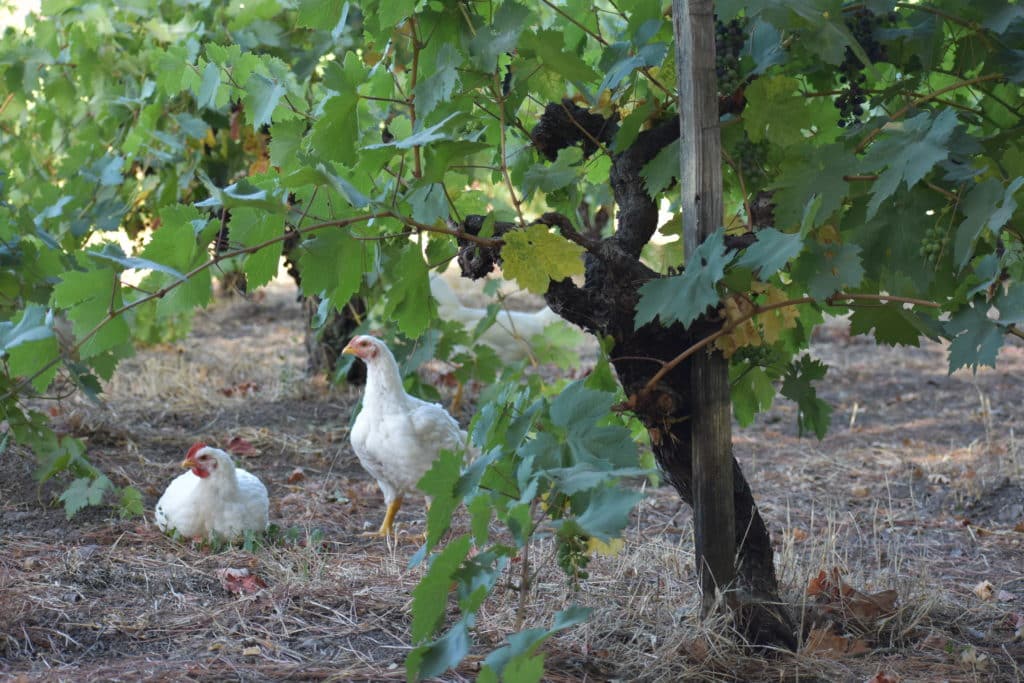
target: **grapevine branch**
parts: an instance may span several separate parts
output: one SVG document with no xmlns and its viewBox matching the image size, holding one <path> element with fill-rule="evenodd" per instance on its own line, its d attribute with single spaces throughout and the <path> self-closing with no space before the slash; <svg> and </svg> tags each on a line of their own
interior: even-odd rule
<svg viewBox="0 0 1024 683">
<path fill-rule="evenodd" d="M 238 256 L 254 253 L 274 244 L 282 242 L 293 237 L 295 233 L 303 234 L 328 227 L 345 227 L 390 214 L 365 214 L 351 218 L 321 223 L 286 232 L 260 243 L 215 254 L 210 260 L 198 265 L 182 275 L 181 279 L 176 280 L 147 295 L 116 308 L 111 308 L 99 322 L 66 351 L 70 356 L 74 354 L 113 320 L 126 312 L 155 299 L 161 299 L 170 292 L 199 274 L 218 265 L 222 261 Z M 21 379 L 0 397 L 0 402 L 5 401 L 20 393 L 36 379 L 51 369 L 61 361 L 63 355 L 57 355 L 33 374 Z M 117 287 L 115 282 L 112 296 L 116 296 Z"/>
<path fill-rule="evenodd" d="M 818 302 L 814 297 L 807 296 L 795 299 L 755 307 L 753 310 L 733 320 L 729 320 L 718 330 L 706 336 L 663 365 L 637 394 L 631 396 L 622 407 L 626 409 L 635 409 L 639 398 L 653 391 L 660 381 L 684 361 L 719 338 L 729 333 L 738 326 L 759 315 L 770 311 L 793 306 Z M 855 301 L 860 300 L 897 303 L 905 303 L 928 308 L 940 308 L 939 303 L 907 297 L 884 295 L 837 292 L 823 301 L 828 305 L 833 305 L 837 301 Z"/>
<path fill-rule="evenodd" d="M 915 98 L 912 102 L 892 114 L 889 120 L 894 121 L 901 119 L 909 112 L 925 102 L 936 99 L 948 92 L 962 88 L 969 87 L 985 82 L 1004 79 L 1004 75 L 1000 73 L 993 73 L 961 81 L 939 89 L 932 93 Z M 873 130 L 859 142 L 854 152 L 860 154 L 882 132 L 884 126 Z"/>
</svg>

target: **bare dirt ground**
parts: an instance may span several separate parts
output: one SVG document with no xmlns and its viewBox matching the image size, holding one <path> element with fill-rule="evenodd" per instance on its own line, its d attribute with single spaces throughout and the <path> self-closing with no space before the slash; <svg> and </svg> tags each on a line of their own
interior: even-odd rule
<svg viewBox="0 0 1024 683">
<path fill-rule="evenodd" d="M 17 680 L 116 681 L 207 680 L 402 680 L 409 639 L 411 592 L 424 570 L 406 568 L 422 532 L 422 506 L 415 499 L 398 515 L 404 531 L 397 544 L 361 538 L 359 533 L 378 524 L 384 508 L 375 484 L 360 470 L 347 442 L 347 428 L 357 392 L 305 378 L 301 312 L 292 289 L 281 284 L 247 300 L 220 301 L 197 317 L 192 335 L 182 343 L 144 350 L 121 366 L 101 406 L 77 397 L 52 407 L 59 428 L 88 439 L 90 458 L 119 485 L 133 484 L 146 494 L 147 518 L 121 520 L 108 509 L 88 508 L 69 522 L 52 500 L 59 487 L 34 481 L 35 457 L 15 445 L 3 455 L 0 477 L 0 678 Z M 543 569 L 527 605 L 526 626 L 548 625 L 554 612 L 575 603 L 595 608 L 590 622 L 547 641 L 547 681 L 1024 681 L 1024 445 L 1024 346 L 1010 340 L 997 369 L 947 376 L 943 347 L 889 350 L 849 336 L 836 321 L 825 327 L 812 351 L 834 366 L 819 391 L 836 409 L 827 439 L 797 438 L 794 406 L 783 400 L 733 440 L 774 537 L 784 592 L 797 611 L 816 601 L 815 578 L 838 569 L 849 586 L 870 595 L 886 591 L 893 609 L 869 614 L 858 624 L 836 614 L 840 626 L 826 638 L 809 636 L 799 654 L 747 654 L 698 619 L 689 511 L 669 487 L 653 488 L 636 512 L 621 554 L 592 561 L 589 579 L 574 592 L 556 567 L 550 542 L 538 541 L 532 555 Z M 272 494 L 271 519 L 281 530 L 276 541 L 256 550 L 198 548 L 162 536 L 152 523 L 152 506 L 191 443 L 201 440 L 224 446 L 237 437 L 254 446 L 240 464 L 262 476 Z M 482 610 L 476 632 L 481 654 L 498 645 L 513 627 L 520 595 L 500 589 Z M 216 571 L 246 567 L 268 584 L 256 594 L 235 595 L 223 589 Z M 444 680 L 472 680 L 482 657 L 474 655 Z"/>
</svg>

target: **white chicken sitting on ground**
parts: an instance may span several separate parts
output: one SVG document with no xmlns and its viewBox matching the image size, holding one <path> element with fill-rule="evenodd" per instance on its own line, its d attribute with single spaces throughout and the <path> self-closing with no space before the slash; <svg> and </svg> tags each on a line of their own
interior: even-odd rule
<svg viewBox="0 0 1024 683">
<path fill-rule="evenodd" d="M 504 309 L 498 312 L 495 322 L 480 335 L 477 341 L 492 348 L 501 360 L 507 364 L 531 358 L 531 349 L 530 342 L 533 337 L 542 333 L 547 326 L 556 322 L 569 325 L 547 306 L 534 312 L 515 311 Z M 430 277 L 431 294 L 438 304 L 438 316 L 444 320 L 459 322 L 471 334 L 477 325 L 488 313 L 487 308 L 476 308 L 463 305 L 450 285 L 441 277 L 435 274 Z"/>
<path fill-rule="evenodd" d="M 163 493 L 155 508 L 156 525 L 164 532 L 176 532 L 186 538 L 218 538 L 234 541 L 248 531 L 261 532 L 268 527 L 269 500 L 266 487 L 256 476 L 241 468 L 236 468 L 230 455 L 222 450 L 198 442 L 190 448 L 181 466 L 192 470 L 175 478 Z"/>
<path fill-rule="evenodd" d="M 405 392 L 397 362 L 384 342 L 372 336 L 361 335 L 352 339 L 342 352 L 362 359 L 367 364 L 367 376 L 361 409 L 353 424 L 350 439 L 354 451 L 366 471 L 377 480 L 387 506 L 384 520 L 375 535 L 386 536 L 393 534 L 394 520 L 405 495 L 415 490 L 418 482 L 430 468 L 442 449 L 461 452 L 466 448 L 467 434 L 441 405 L 424 401 Z"/>
</svg>

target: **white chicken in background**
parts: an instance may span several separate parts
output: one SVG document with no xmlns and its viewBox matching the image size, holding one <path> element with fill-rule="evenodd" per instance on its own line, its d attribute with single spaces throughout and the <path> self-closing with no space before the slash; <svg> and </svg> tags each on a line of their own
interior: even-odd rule
<svg viewBox="0 0 1024 683">
<path fill-rule="evenodd" d="M 505 309 L 499 311 L 494 323 L 483 332 L 477 341 L 491 347 L 504 363 L 513 363 L 526 359 L 532 359 L 530 341 L 536 335 L 541 334 L 548 325 L 557 322 L 569 325 L 547 306 L 535 312 L 512 311 Z M 459 322 L 471 335 L 480 320 L 486 317 L 488 313 L 487 308 L 476 308 L 463 305 L 450 285 L 440 276 L 432 274 L 430 278 L 431 294 L 437 302 L 439 317 L 445 320 Z"/>
<path fill-rule="evenodd" d="M 248 531 L 261 532 L 268 527 L 269 500 L 266 487 L 255 475 L 235 466 L 230 455 L 222 450 L 198 442 L 190 448 L 180 466 L 192 470 L 174 478 L 155 506 L 156 525 L 165 532 L 176 532 L 185 538 L 217 538 L 235 540 Z"/>
<path fill-rule="evenodd" d="M 467 434 L 441 405 L 424 401 L 405 392 L 397 362 L 384 342 L 370 335 L 361 335 L 352 339 L 342 352 L 362 359 L 367 364 L 367 375 L 361 409 L 352 426 L 350 440 L 354 451 L 363 467 L 377 482 L 384 496 L 386 507 L 384 520 L 375 535 L 386 536 L 393 534 L 394 519 L 406 495 L 415 490 L 419 481 L 430 468 L 442 449 L 459 452 L 467 447 Z"/>
</svg>

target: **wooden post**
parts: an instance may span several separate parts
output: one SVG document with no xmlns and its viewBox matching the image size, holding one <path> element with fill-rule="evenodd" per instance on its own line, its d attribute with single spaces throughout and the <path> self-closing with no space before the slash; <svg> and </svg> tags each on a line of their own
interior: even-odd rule
<svg viewBox="0 0 1024 683">
<path fill-rule="evenodd" d="M 686 268 L 700 268 L 700 264 L 688 260 L 703 240 L 720 226 L 723 214 L 720 140 L 715 53 L 714 9 L 712 0 L 672 0 L 679 96 L 680 134 L 680 177 Z M 702 609 L 705 616 L 715 604 L 716 591 L 730 585 L 735 576 L 735 520 L 731 439 L 731 405 L 727 362 L 719 351 L 695 354 L 691 366 L 691 390 L 696 398 L 692 418 L 692 465 L 696 562 L 702 594 Z"/>
</svg>

